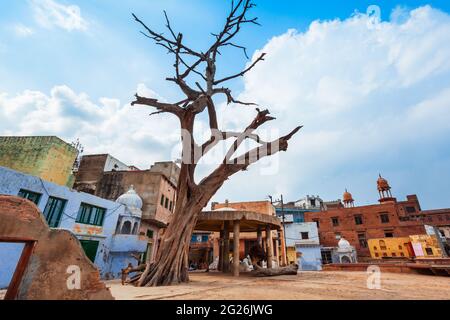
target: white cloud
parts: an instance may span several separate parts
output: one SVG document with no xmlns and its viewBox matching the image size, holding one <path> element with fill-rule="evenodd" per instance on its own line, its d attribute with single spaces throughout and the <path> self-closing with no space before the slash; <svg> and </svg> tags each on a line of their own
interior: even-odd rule
<svg viewBox="0 0 450 320">
<path fill-rule="evenodd" d="M 14 26 L 14 30 L 17 36 L 22 37 L 28 37 L 34 34 L 34 30 L 22 24 L 18 24 Z"/>
<path fill-rule="evenodd" d="M 258 65 L 244 78 L 245 89 L 240 95 L 240 100 L 257 102 L 263 107 L 268 107 L 277 120 L 266 124 L 263 128 L 276 128 L 282 135 L 301 123 L 306 126 L 291 142 L 288 152 L 280 154 L 278 175 L 262 176 L 260 169 L 268 164 L 256 165 L 230 179 L 218 193 L 216 200 L 258 200 L 269 194 L 284 193 L 286 199 L 294 199 L 307 194 L 319 194 L 328 199 L 338 198 L 346 187 L 350 189 L 358 202 L 376 201 L 375 179 L 380 171 L 390 179 L 397 196 L 416 192 L 425 200 L 424 209 L 429 204 L 435 206 L 449 198 L 442 196 L 446 181 L 450 181 L 450 148 L 448 140 L 450 133 L 450 41 L 450 16 L 428 6 L 406 12 L 397 12 L 393 21 L 383 22 L 376 28 L 368 28 L 366 15 L 357 15 L 345 20 L 314 22 L 306 32 L 291 30 L 270 40 L 260 51 L 267 53 L 266 61 Z M 27 90 L 13 97 L 0 93 L 0 134 L 55 134 L 69 141 L 80 138 L 88 153 L 110 153 L 126 162 L 146 168 L 154 161 L 169 159 L 178 140 L 178 121 L 169 115 L 147 117 L 152 109 L 138 106 L 132 108 L 113 98 L 103 98 L 96 102 L 83 93 L 77 93 L 66 86 L 57 86 L 48 93 Z M 230 107 L 220 106 L 219 121 L 228 130 L 243 129 L 253 118 L 256 112 L 251 108 L 239 106 Z M 143 85 L 138 85 L 138 93 L 164 100 Z"/>
<path fill-rule="evenodd" d="M 42 26 L 47 28 L 58 27 L 70 31 L 76 30 L 81 31 L 85 31 L 88 27 L 88 23 L 81 15 L 81 11 L 79 7 L 75 5 L 65 5 L 60 3 L 55 0 L 30 0 L 31 5 L 37 22 Z"/>
<path fill-rule="evenodd" d="M 396 172 L 409 170 L 402 182 L 408 189 L 394 190 L 399 194 L 425 192 L 430 196 L 437 186 L 417 183 L 426 179 L 431 169 L 437 170 L 430 161 L 433 154 L 450 149 L 450 143 L 444 137 L 450 136 L 450 43 L 450 16 L 428 6 L 409 11 L 399 7 L 392 15 L 392 21 L 383 22 L 375 28 L 368 28 L 366 15 L 358 14 L 345 20 L 314 21 L 305 32 L 291 30 L 270 40 L 255 56 L 262 52 L 267 52 L 266 60 L 245 76 L 245 89 L 239 98 L 256 102 L 270 110 L 277 119 L 265 126 L 276 126 L 285 132 L 299 124 L 306 126 L 293 140 L 287 153 L 281 155 L 279 174 L 269 177 L 260 175 L 257 166 L 231 180 L 219 193 L 217 200 L 222 201 L 227 197 L 242 200 L 249 197 L 256 199 L 263 197 L 269 192 L 281 192 L 293 199 L 309 193 L 321 193 L 326 198 L 339 198 L 346 187 L 368 185 L 360 189 L 359 200 L 375 201 L 377 196 L 373 182 L 380 170 L 394 180 Z M 224 124 L 241 127 L 249 122 L 253 114 L 240 107 L 228 108 L 222 119 Z M 235 187 L 252 180 L 252 188 L 245 188 L 245 193 Z M 450 179 L 448 168 L 443 168 L 445 179 Z M 362 174 L 361 170 L 368 173 L 372 180 Z M 448 153 L 440 157 L 450 157 Z"/>
<path fill-rule="evenodd" d="M 109 153 L 130 164 L 134 164 L 147 169 L 152 162 L 167 158 L 171 150 L 176 143 L 179 135 L 175 129 L 178 125 L 176 120 L 166 116 L 163 122 L 149 116 L 151 109 L 141 106 L 132 107 L 128 104 L 122 105 L 117 99 L 105 98 L 99 99 L 98 103 L 93 101 L 85 93 L 77 93 L 67 86 L 55 86 L 48 95 L 38 91 L 27 90 L 13 97 L 0 93 L 0 135 L 56 135 L 69 142 L 80 139 L 87 153 Z M 139 85 L 140 90 L 151 91 L 143 85 Z"/>
</svg>

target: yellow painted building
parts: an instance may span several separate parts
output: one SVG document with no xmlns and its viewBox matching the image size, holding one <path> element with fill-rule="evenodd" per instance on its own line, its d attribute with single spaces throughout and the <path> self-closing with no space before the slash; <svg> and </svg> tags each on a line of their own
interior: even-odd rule
<svg viewBox="0 0 450 320">
<path fill-rule="evenodd" d="M 73 165 L 77 156 L 77 149 L 55 136 L 32 136 L 26 137 L 4 136 L 0 138 L 0 166 L 6 167 L 17 171 L 39 177 L 47 181 L 60 185 L 72 187 L 73 183 L 73 177 L 72 173 Z"/>
<path fill-rule="evenodd" d="M 287 247 L 287 256 L 288 264 L 297 263 L 297 255 L 296 248 L 294 247 Z"/>
<path fill-rule="evenodd" d="M 433 259 L 442 257 L 442 251 L 437 240 L 436 236 L 424 235 L 411 235 L 410 238 L 413 249 L 415 253 L 416 259 L 428 259 L 432 258 Z"/>
<path fill-rule="evenodd" d="M 442 251 L 435 236 L 423 235 L 412 235 L 408 237 L 373 239 L 368 240 L 368 244 L 371 256 L 373 259 L 394 258 L 414 258 L 419 259 L 442 258 Z"/>
<path fill-rule="evenodd" d="M 368 244 L 370 251 L 371 256 L 373 259 L 394 258 L 408 258 L 413 257 L 413 253 L 411 248 L 410 237 L 402 237 L 400 238 L 392 238 L 370 239 L 368 240 Z"/>
</svg>

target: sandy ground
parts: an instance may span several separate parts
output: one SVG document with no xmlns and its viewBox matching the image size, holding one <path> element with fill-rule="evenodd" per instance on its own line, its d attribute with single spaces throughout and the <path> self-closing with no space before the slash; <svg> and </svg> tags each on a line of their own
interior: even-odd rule
<svg viewBox="0 0 450 320">
<path fill-rule="evenodd" d="M 367 274 L 363 272 L 304 272 L 294 276 L 283 276 L 272 278 L 255 278 L 244 275 L 239 278 L 235 278 L 217 273 L 194 273 L 190 275 L 191 280 L 189 284 L 168 287 L 148 288 L 137 288 L 133 286 L 123 286 L 117 281 L 108 281 L 107 285 L 116 299 L 123 300 L 189 300 L 278 300 L 367 300 L 414 300 L 429 299 L 450 300 L 450 277 L 443 277 L 411 274 L 383 273 L 381 277 L 381 289 L 371 290 L 367 288 Z"/>
</svg>

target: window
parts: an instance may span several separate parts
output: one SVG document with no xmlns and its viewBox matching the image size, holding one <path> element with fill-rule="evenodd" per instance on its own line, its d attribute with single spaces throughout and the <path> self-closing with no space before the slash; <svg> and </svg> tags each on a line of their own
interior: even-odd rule
<svg viewBox="0 0 450 320">
<path fill-rule="evenodd" d="M 403 250 L 403 247 L 400 245 L 398 246 L 399 250 Z"/>
<path fill-rule="evenodd" d="M 380 215 L 381 223 L 389 223 L 389 215 L 387 214 L 382 214 Z"/>
<path fill-rule="evenodd" d="M 394 236 L 393 232 L 389 231 L 385 232 L 385 237 L 388 238 L 393 238 Z"/>
<path fill-rule="evenodd" d="M 428 256 L 432 256 L 433 255 L 433 251 L 432 248 L 425 248 L 426 252 Z"/>
<path fill-rule="evenodd" d="M 133 235 L 137 235 L 138 234 L 139 224 L 138 222 L 135 222 L 132 233 Z"/>
<path fill-rule="evenodd" d="M 332 262 L 332 254 L 330 250 L 321 250 L 322 262 L 324 264 L 331 264 Z"/>
<path fill-rule="evenodd" d="M 123 224 L 121 231 L 121 235 L 122 234 L 126 235 L 131 234 L 131 222 L 129 221 L 125 221 Z"/>
<path fill-rule="evenodd" d="M 154 235 L 153 230 L 147 229 L 146 236 L 151 239 L 152 239 Z"/>
<path fill-rule="evenodd" d="M 296 223 L 301 223 L 305 222 L 304 219 L 304 214 L 302 213 L 293 213 L 293 222 Z"/>
<path fill-rule="evenodd" d="M 169 207 L 169 200 L 167 197 L 165 200 L 165 208 L 168 209 Z"/>
<path fill-rule="evenodd" d="M 162 206 L 164 206 L 164 199 L 165 199 L 164 195 L 161 195 L 161 199 L 160 204 Z"/>
<path fill-rule="evenodd" d="M 79 223 L 98 226 L 102 226 L 104 221 L 106 210 L 106 209 L 94 206 L 84 203 L 83 202 L 80 206 L 77 219 L 76 222 Z M 131 230 L 131 225 L 130 228 Z"/>
<path fill-rule="evenodd" d="M 332 223 L 334 227 L 340 226 L 339 225 L 339 219 L 337 217 L 333 217 L 335 218 L 332 218 Z"/>
<path fill-rule="evenodd" d="M 361 225 L 363 224 L 363 220 L 361 215 L 358 215 L 354 217 L 355 221 L 356 226 L 357 225 Z"/>
<path fill-rule="evenodd" d="M 301 232 L 301 239 L 304 240 L 308 240 L 309 238 L 309 233 L 307 232 Z"/>
<path fill-rule="evenodd" d="M 432 217 L 427 217 L 427 221 L 430 222 L 434 221 L 433 220 Z"/>
<path fill-rule="evenodd" d="M 402 251 L 401 253 L 401 257 L 405 257 L 405 255 Z"/>
<path fill-rule="evenodd" d="M 366 238 L 366 234 L 364 233 L 358 233 L 358 237 L 359 243 L 362 248 L 367 248 L 368 246 Z"/>
<path fill-rule="evenodd" d="M 446 220 L 450 221 L 450 215 L 446 215 Z"/>
<path fill-rule="evenodd" d="M 208 242 L 209 238 L 209 236 L 207 235 L 203 235 L 202 237 L 202 241 L 203 243 Z"/>
<path fill-rule="evenodd" d="M 374 250 L 378 250 L 376 246 L 373 247 Z"/>
<path fill-rule="evenodd" d="M 169 209 L 172 213 L 173 206 L 173 203 L 174 202 L 170 201 L 169 208 Z"/>
<path fill-rule="evenodd" d="M 379 240 L 380 250 L 385 251 L 383 250 L 387 250 L 386 244 L 384 240 L 380 240 L 380 242 Z"/>
<path fill-rule="evenodd" d="M 18 196 L 28 200 L 38 205 L 39 202 L 42 194 L 34 192 L 22 189 L 19 192 Z"/>
<path fill-rule="evenodd" d="M 375 257 L 379 257 L 379 253 L 375 253 Z"/>
<path fill-rule="evenodd" d="M 407 213 L 414 213 L 416 212 L 416 208 L 412 206 L 407 206 L 406 209 Z"/>
<path fill-rule="evenodd" d="M 62 214 L 65 208 L 65 206 L 67 201 L 66 200 L 53 197 L 49 197 L 49 198 L 43 213 L 46 219 L 49 226 L 55 228 L 59 226 Z"/>
<path fill-rule="evenodd" d="M 341 234 L 339 233 L 335 233 L 335 238 L 338 240 L 342 239 L 341 238 Z"/>
<path fill-rule="evenodd" d="M 396 257 L 398 255 L 396 253 L 392 253 L 392 257 Z"/>
</svg>

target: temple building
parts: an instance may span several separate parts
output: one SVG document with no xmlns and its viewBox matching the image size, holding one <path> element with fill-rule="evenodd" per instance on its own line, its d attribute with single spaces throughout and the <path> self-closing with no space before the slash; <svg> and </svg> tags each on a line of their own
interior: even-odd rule
<svg viewBox="0 0 450 320">
<path fill-rule="evenodd" d="M 417 195 L 408 195 L 405 201 L 398 201 L 392 194 L 391 187 L 388 181 L 380 175 L 377 181 L 377 188 L 380 198 L 378 204 L 355 206 L 355 201 L 351 193 L 347 189 L 343 195 L 343 201 L 324 202 L 322 210 L 317 212 L 308 211 L 304 213 L 306 222 L 315 222 L 319 230 L 320 243 L 324 247 L 337 247 L 340 240 L 344 237 L 356 250 L 358 257 L 363 259 L 371 256 L 368 244 L 368 239 L 397 238 L 408 237 L 412 235 L 419 235 L 426 234 L 425 225 L 437 226 L 443 235 L 450 224 L 450 209 L 426 211 L 422 211 Z"/>
</svg>

